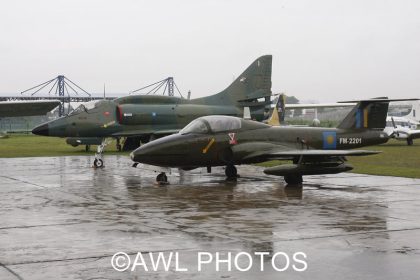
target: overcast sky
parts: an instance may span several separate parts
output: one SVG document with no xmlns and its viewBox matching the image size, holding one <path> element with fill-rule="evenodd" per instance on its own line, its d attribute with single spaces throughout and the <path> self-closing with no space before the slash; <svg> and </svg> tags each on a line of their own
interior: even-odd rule
<svg viewBox="0 0 420 280">
<path fill-rule="evenodd" d="M 279 0 L 200 0 L 156 0 L 152 1 L 126 0 L 113 1 L 95 0 L 51 0 L 25 1 L 1 1 L 0 8 L 0 93 L 17 93 L 62 73 L 90 92 L 102 92 L 104 82 L 109 93 L 125 93 L 172 75 L 182 92 L 191 90 L 193 97 L 205 96 L 221 91 L 254 60 L 261 55 L 273 54 L 272 92 L 284 92 L 304 100 L 333 101 L 380 96 L 401 97 L 420 97 L 420 1 L 328 0 L 319 1 Z"/>
</svg>

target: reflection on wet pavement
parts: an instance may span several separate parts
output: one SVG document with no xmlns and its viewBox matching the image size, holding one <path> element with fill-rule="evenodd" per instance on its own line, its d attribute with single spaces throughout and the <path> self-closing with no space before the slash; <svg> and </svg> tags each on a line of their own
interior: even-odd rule
<svg viewBox="0 0 420 280">
<path fill-rule="evenodd" d="M 91 169 L 91 157 L 81 157 L 0 159 L 0 192 L 2 200 L 0 207 L 0 279 L 137 279 L 165 277 L 179 279 L 185 278 L 278 279 L 282 277 L 324 279 L 328 277 L 336 279 L 416 279 L 420 272 L 420 222 L 418 214 L 420 207 L 420 180 L 351 174 L 307 177 L 303 188 L 287 186 L 281 178 L 264 175 L 259 167 L 242 166 L 238 169 L 242 177 L 236 182 L 226 182 L 221 169 L 215 169 L 213 174 L 206 174 L 204 170 L 169 174 L 170 185 L 158 187 L 154 182 L 154 171 L 130 168 L 130 161 L 127 157 L 107 156 L 105 169 Z M 262 273 L 257 268 L 247 272 L 208 269 L 199 273 L 195 267 L 196 257 L 198 251 L 217 252 L 281 252 L 292 253 L 300 251 L 307 255 L 308 268 L 304 273 L 291 270 L 278 272 L 269 267 Z M 154 272 L 134 271 L 118 272 L 113 270 L 110 263 L 112 255 L 120 250 L 134 255 L 138 252 L 180 251 L 183 266 L 191 267 L 188 272 Z"/>
</svg>

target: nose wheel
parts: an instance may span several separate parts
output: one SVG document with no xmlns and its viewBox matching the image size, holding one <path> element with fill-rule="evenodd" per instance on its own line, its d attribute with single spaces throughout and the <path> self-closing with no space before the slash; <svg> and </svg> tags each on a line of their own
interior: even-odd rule
<svg viewBox="0 0 420 280">
<path fill-rule="evenodd" d="M 104 162 L 102 156 L 103 152 L 105 148 L 109 143 L 106 139 L 103 139 L 103 140 L 100 146 L 98 146 L 97 151 L 97 153 L 95 153 L 95 159 L 93 163 L 94 167 L 97 168 L 103 168 L 104 166 Z"/>
<path fill-rule="evenodd" d="M 95 159 L 93 165 L 94 163 L 94 167 L 98 168 L 102 168 L 104 165 L 103 160 L 101 159 Z"/>
</svg>

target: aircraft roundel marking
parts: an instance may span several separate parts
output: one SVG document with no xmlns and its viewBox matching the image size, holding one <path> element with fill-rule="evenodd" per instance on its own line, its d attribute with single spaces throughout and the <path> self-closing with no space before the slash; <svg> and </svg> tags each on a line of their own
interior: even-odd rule
<svg viewBox="0 0 420 280">
<path fill-rule="evenodd" d="M 323 145 L 323 149 L 336 149 L 337 143 L 336 144 L 337 138 L 337 136 L 335 131 L 326 131 L 322 132 Z"/>
<path fill-rule="evenodd" d="M 108 117 L 110 114 L 110 112 L 106 111 L 102 114 L 104 114 L 104 116 Z"/>
<path fill-rule="evenodd" d="M 327 140 L 327 143 L 331 145 L 333 144 L 335 139 L 334 138 L 332 135 L 329 135 L 326 140 Z"/>
</svg>

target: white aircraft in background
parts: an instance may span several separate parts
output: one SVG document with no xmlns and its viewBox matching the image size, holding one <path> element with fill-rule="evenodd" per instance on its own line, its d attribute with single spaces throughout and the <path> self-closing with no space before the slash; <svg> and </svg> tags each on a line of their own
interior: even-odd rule
<svg viewBox="0 0 420 280">
<path fill-rule="evenodd" d="M 396 117 L 388 116 L 387 119 L 386 126 L 384 130 L 387 134 L 398 140 L 405 141 L 407 142 L 407 145 L 413 145 L 413 140 L 420 137 L 420 130 L 417 130 L 417 126 L 419 123 L 413 120 L 406 117 Z"/>
<path fill-rule="evenodd" d="M 410 104 L 408 113 L 402 116 L 401 113 L 394 112 L 394 114 L 399 114 L 392 116 L 392 113 L 388 114 L 386 126 L 384 130 L 387 134 L 398 140 L 405 141 L 407 142 L 407 145 L 413 145 L 413 140 L 419 138 L 420 138 L 420 130 L 417 129 L 417 127 L 420 123 L 420 118 L 419 114 L 420 110 L 420 106 L 419 102 L 414 102 Z"/>
</svg>

